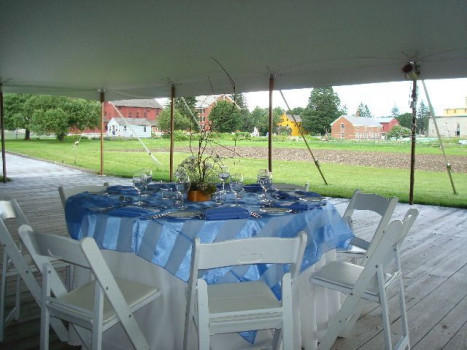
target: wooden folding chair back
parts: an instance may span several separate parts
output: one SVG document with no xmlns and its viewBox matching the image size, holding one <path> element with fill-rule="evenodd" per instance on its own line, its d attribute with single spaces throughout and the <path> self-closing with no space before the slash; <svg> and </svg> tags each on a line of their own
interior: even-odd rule
<svg viewBox="0 0 467 350">
<path fill-rule="evenodd" d="M 193 247 L 185 330 L 184 349 L 189 343 L 189 336 L 192 320 L 198 327 L 198 341 L 200 349 L 209 349 L 209 338 L 212 334 L 237 332 L 260 329 L 276 329 L 273 342 L 275 349 L 279 346 L 282 328 L 284 348 L 292 349 L 294 345 L 292 305 L 292 282 L 299 273 L 307 238 L 306 233 L 300 232 L 296 238 L 254 238 L 235 240 L 206 244 L 201 244 L 199 238 L 196 238 Z M 261 281 L 213 284 L 208 286 L 205 280 L 199 277 L 199 270 L 206 270 L 229 266 L 256 264 L 290 264 L 290 270 L 283 275 L 281 287 L 283 291 L 279 302 L 267 285 Z"/>
<path fill-rule="evenodd" d="M 20 228 L 20 236 L 30 250 L 33 257 L 46 259 L 57 258 L 62 259 L 72 264 L 90 269 L 95 278 L 93 281 L 69 292 L 61 294 L 51 293 L 51 284 L 54 280 L 50 278 L 53 267 L 46 261 L 43 266 L 43 281 L 41 305 L 41 349 L 48 349 L 49 320 L 51 316 L 60 318 L 84 328 L 92 329 L 92 344 L 86 344 L 87 348 L 100 349 L 102 341 L 102 333 L 117 323 L 121 323 L 131 342 L 136 349 L 149 349 L 149 346 L 132 313 L 157 298 L 161 294 L 157 288 L 134 282 L 114 278 L 95 241 L 91 238 L 86 238 L 80 241 L 56 235 L 34 234 L 30 226 L 24 225 Z"/>
<path fill-rule="evenodd" d="M 353 195 L 343 215 L 343 217 L 356 236 L 351 241 L 351 246 L 345 250 L 339 250 L 338 253 L 348 257 L 354 256 L 361 257 L 369 247 L 373 237 L 378 236 L 378 233 L 385 229 L 389 223 L 398 202 L 398 197 L 387 198 L 376 194 L 366 193 L 356 190 Z M 372 239 L 364 239 L 359 236 L 354 224 L 354 214 L 359 211 L 363 211 L 372 212 L 379 215 L 380 218 L 374 233 Z"/>
</svg>

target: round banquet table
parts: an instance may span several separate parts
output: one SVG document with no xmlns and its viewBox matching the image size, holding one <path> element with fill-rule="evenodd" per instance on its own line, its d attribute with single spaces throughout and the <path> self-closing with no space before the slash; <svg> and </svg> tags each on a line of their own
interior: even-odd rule
<svg viewBox="0 0 467 350">
<path fill-rule="evenodd" d="M 228 196 L 228 202 L 219 208 L 213 201 L 198 203 L 187 202 L 186 215 L 180 215 L 181 210 L 173 208 L 156 193 L 146 198 L 147 206 L 135 206 L 128 202 L 128 197 L 134 197 L 130 189 L 122 186 L 109 193 L 100 194 L 82 193 L 68 198 L 65 208 L 67 226 L 71 236 L 75 239 L 94 237 L 113 273 L 122 278 L 157 286 L 162 292 L 162 297 L 135 313 L 138 322 L 153 349 L 182 349 L 186 301 L 187 283 L 190 271 L 191 255 L 191 246 L 195 237 L 200 237 L 201 243 L 233 239 L 271 236 L 278 237 L 292 237 L 305 230 L 308 240 L 299 280 L 295 287 L 294 319 L 297 340 L 304 349 L 316 349 L 318 337 L 326 330 L 328 320 L 339 310 L 339 297 L 337 293 L 312 285 L 309 280 L 311 274 L 328 261 L 335 259 L 335 248 L 344 247 L 353 235 L 332 204 L 325 200 L 308 202 L 301 197 L 285 195 L 276 199 L 273 208 L 282 208 L 277 210 L 268 210 L 262 207 L 257 193 L 245 193 L 238 207 L 231 207 L 232 198 Z M 263 279 L 280 298 L 279 282 L 284 269 L 226 269 L 220 278 L 218 273 L 204 275 L 209 284 L 245 280 Z M 251 332 L 244 334 L 232 334 L 213 337 L 212 345 L 221 349 L 246 348 L 252 344 L 257 347 L 271 340 L 271 332 Z M 103 347 L 110 349 L 127 349 L 132 347 L 119 324 L 104 333 Z M 86 273 L 76 271 L 74 283 L 83 283 L 87 277 Z"/>
</svg>

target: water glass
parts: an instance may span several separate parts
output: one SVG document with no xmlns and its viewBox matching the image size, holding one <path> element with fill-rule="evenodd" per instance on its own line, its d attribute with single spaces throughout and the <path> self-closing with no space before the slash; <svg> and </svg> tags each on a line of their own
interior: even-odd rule
<svg viewBox="0 0 467 350">
<path fill-rule="evenodd" d="M 238 205 L 239 194 L 243 189 L 243 176 L 240 174 L 235 174 L 231 176 L 230 181 L 230 187 L 235 196 L 235 205 Z"/>
<path fill-rule="evenodd" d="M 222 184 L 222 190 L 225 191 L 225 182 L 229 179 L 230 175 L 229 170 L 227 166 L 220 166 L 221 170 L 218 175 L 220 180 L 221 180 Z"/>
<path fill-rule="evenodd" d="M 217 205 L 219 206 L 225 203 L 226 197 L 226 193 L 224 190 L 220 190 L 220 191 L 215 192 L 212 196 L 214 199 Z"/>
</svg>

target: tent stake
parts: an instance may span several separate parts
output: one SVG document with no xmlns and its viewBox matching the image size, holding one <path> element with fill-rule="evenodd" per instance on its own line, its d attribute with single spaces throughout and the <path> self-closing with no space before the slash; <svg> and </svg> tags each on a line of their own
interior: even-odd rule
<svg viewBox="0 0 467 350">
<path fill-rule="evenodd" d="M 304 141 L 307 148 L 324 182 L 325 185 L 329 185 L 328 184 L 320 167 L 319 161 L 315 157 L 304 135 L 302 128 L 298 128 L 301 136 Z M 293 114 L 291 109 L 287 102 L 283 93 L 282 90 L 279 90 L 282 97 L 286 105 L 288 110 L 291 114 L 294 121 L 297 125 L 297 122 L 294 115 Z"/>
<path fill-rule="evenodd" d="M 269 172 L 272 172 L 272 135 L 273 113 L 273 101 L 274 79 L 274 74 L 270 74 L 269 85 L 269 100 L 268 133 L 268 168 Z"/>
<path fill-rule="evenodd" d="M 103 145 L 104 139 L 103 135 L 104 129 L 104 124 L 105 104 L 105 90 L 101 88 L 100 93 L 101 112 L 100 121 L 100 175 L 103 176 L 104 172 L 104 154 Z"/>
<path fill-rule="evenodd" d="M 174 144 L 174 111 L 175 89 L 175 85 L 171 85 L 171 97 L 170 124 L 170 162 L 169 169 L 170 180 L 172 183 L 173 179 L 173 164 Z"/>
<path fill-rule="evenodd" d="M 6 183 L 7 181 L 6 162 L 5 143 L 4 122 L 4 108 L 3 83 L 0 83 L 0 122 L 1 134 L 2 156 L 3 178 L 3 182 Z"/>
<path fill-rule="evenodd" d="M 446 168 L 450 181 L 453 191 L 454 196 L 458 194 L 456 190 L 452 176 L 451 169 L 451 165 L 448 161 L 445 152 L 444 147 L 437 123 L 434 113 L 434 111 L 424 80 L 422 80 L 422 83 L 425 93 L 429 106 L 430 114 L 432 118 L 435 128 L 440 145 L 440 148 L 442 152 L 446 166 Z"/>
</svg>

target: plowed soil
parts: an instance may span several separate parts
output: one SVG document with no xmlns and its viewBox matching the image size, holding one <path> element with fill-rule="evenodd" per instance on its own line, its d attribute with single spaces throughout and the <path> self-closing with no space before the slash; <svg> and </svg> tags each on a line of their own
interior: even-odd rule
<svg viewBox="0 0 467 350">
<path fill-rule="evenodd" d="M 315 157 L 322 163 L 329 163 L 383 168 L 399 168 L 406 169 L 410 168 L 410 154 L 375 152 L 370 152 L 338 150 L 312 150 Z M 446 171 L 446 164 L 442 155 L 416 155 L 415 164 L 415 168 L 420 170 L 435 171 L 441 172 Z M 273 150 L 273 159 L 287 161 L 313 161 L 312 157 L 306 149 L 285 149 L 277 148 Z M 237 157 L 256 158 L 267 158 L 268 152 L 267 148 L 243 147 L 236 147 Z M 450 162 L 453 172 L 467 173 L 467 157 L 459 156 L 448 156 L 448 162 Z M 227 157 L 232 157 L 232 151 L 217 148 L 216 151 L 220 156 Z M 188 151 L 188 149 L 176 149 L 179 151 Z"/>
</svg>

